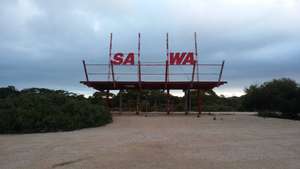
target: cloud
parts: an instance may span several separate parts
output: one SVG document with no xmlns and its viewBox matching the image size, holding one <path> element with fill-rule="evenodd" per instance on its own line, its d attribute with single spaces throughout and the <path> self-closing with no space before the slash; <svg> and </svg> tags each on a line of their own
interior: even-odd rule
<svg viewBox="0 0 300 169">
<path fill-rule="evenodd" d="M 0 55 L 1 59 L 0 66 L 0 85 L 3 86 L 11 84 L 21 88 L 25 87 L 38 86 L 54 88 L 60 88 L 75 91 L 87 92 L 91 90 L 78 83 L 84 78 L 80 61 L 84 58 L 91 62 L 107 62 L 109 32 L 114 32 L 114 49 L 120 51 L 136 51 L 137 45 L 137 33 L 142 32 L 142 57 L 143 61 L 164 60 L 165 50 L 165 33 L 170 32 L 170 48 L 175 51 L 193 50 L 193 32 L 198 32 L 200 61 L 204 63 L 211 62 L 219 62 L 224 59 L 226 60 L 224 77 L 229 83 L 216 91 L 223 93 L 241 94 L 243 89 L 250 84 L 281 77 L 290 77 L 299 81 L 300 39 L 300 0 L 263 0 L 259 1 L 247 0 L 242 1 L 226 0 L 215 0 L 209 1 L 199 0 L 174 1 L 170 0 L 164 1 L 155 0 L 151 1 L 128 0 L 90 1 L 69 0 L 65 1 L 54 0 L 50 1 L 24 0 L 3 0 L 0 6 Z"/>
</svg>

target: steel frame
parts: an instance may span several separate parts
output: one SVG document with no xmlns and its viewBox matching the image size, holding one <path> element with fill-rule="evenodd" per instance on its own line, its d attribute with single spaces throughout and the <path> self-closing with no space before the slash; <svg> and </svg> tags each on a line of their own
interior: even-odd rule
<svg viewBox="0 0 300 169">
<path fill-rule="evenodd" d="M 84 60 L 82 61 L 84 69 L 85 81 L 79 82 L 85 85 L 101 91 L 106 90 L 107 94 L 106 97 L 108 102 L 109 98 L 109 90 L 120 90 L 133 89 L 138 91 L 136 109 L 136 114 L 139 114 L 140 110 L 140 94 L 143 89 L 148 89 L 153 90 L 158 89 L 162 89 L 167 91 L 167 103 L 166 110 L 167 114 L 170 114 L 170 89 L 181 89 L 185 91 L 186 111 L 185 109 L 187 115 L 191 108 L 190 90 L 195 89 L 197 90 L 197 94 L 198 116 L 199 117 L 202 111 L 202 99 L 200 93 L 220 86 L 227 83 L 226 81 L 222 81 L 222 77 L 225 61 L 220 64 L 199 64 L 198 52 L 197 41 L 197 35 L 195 31 L 194 36 L 194 47 L 195 61 L 192 65 L 192 76 L 191 81 L 170 81 L 169 75 L 180 75 L 183 73 L 170 74 L 169 67 L 170 54 L 169 47 L 169 33 L 166 34 L 166 56 L 167 56 L 165 64 L 161 63 L 146 63 L 142 64 L 140 59 L 141 55 L 141 35 L 142 34 L 138 33 L 138 41 L 137 48 L 138 60 L 137 65 L 125 65 L 128 66 L 137 66 L 137 81 L 117 81 L 115 77 L 114 65 L 112 61 L 112 47 L 113 36 L 110 32 L 109 51 L 109 60 L 108 64 L 87 64 Z M 164 81 L 143 81 L 141 70 L 143 66 L 165 66 Z M 199 81 L 199 68 L 202 66 L 219 66 L 220 70 L 217 81 Z M 87 67 L 89 65 L 101 65 L 108 66 L 108 73 L 96 73 L 102 75 L 107 75 L 107 81 L 90 81 L 88 76 L 94 73 L 89 73 Z M 121 97 L 122 93 L 120 93 L 120 113 L 122 110 L 122 99 Z M 132 73 L 121 72 L 123 73 L 117 73 L 125 76 L 126 75 L 132 75 Z M 153 75 L 159 75 L 157 74 L 153 73 Z M 194 79 L 196 74 L 196 80 Z"/>
</svg>

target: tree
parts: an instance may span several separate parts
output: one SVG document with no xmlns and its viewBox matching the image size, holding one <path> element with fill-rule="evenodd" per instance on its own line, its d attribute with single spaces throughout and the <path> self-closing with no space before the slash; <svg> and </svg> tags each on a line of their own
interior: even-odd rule
<svg viewBox="0 0 300 169">
<path fill-rule="evenodd" d="M 5 98 L 9 96 L 18 94 L 18 92 L 15 88 L 14 86 L 10 86 L 6 87 L 0 88 L 0 98 Z"/>
<path fill-rule="evenodd" d="M 298 106 L 300 96 L 299 91 L 299 87 L 295 81 L 287 78 L 280 79 L 275 79 L 269 82 L 266 82 L 259 86 L 257 85 L 252 85 L 248 88 L 244 90 L 246 94 L 243 98 L 243 106 L 250 110 L 263 111 L 280 112 L 282 117 L 291 118 L 297 118 L 299 111 L 299 104 Z"/>
</svg>

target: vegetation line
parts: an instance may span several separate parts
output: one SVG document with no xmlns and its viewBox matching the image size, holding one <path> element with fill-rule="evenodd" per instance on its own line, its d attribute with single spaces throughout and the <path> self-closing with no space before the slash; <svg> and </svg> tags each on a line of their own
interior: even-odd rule
<svg viewBox="0 0 300 169">
<path fill-rule="evenodd" d="M 96 92 L 93 96 L 86 98 L 82 95 L 79 95 L 61 90 L 54 90 L 39 88 L 24 89 L 19 91 L 12 86 L 0 88 L 0 133 L 25 133 L 40 132 L 65 131 L 104 125 L 113 121 L 107 105 L 113 110 L 119 110 L 120 102 L 120 97 L 122 97 L 122 111 L 135 111 L 136 105 L 137 91 L 131 90 L 124 91 L 116 95 L 111 93 L 109 97 L 109 102 L 103 100 L 107 93 Z M 300 87 L 295 81 L 285 78 L 272 80 L 259 85 L 252 85 L 244 90 L 246 94 L 240 97 L 225 97 L 216 95 L 212 90 L 201 93 L 204 102 L 203 111 L 257 111 L 259 116 L 284 118 L 293 119 L 299 119 L 300 105 Z M 162 90 L 142 90 L 141 97 L 141 111 L 165 111 L 167 96 Z M 185 98 L 173 96 L 170 96 L 172 111 L 184 111 L 186 106 L 184 102 Z M 197 111 L 196 92 L 191 91 L 191 111 Z"/>
</svg>

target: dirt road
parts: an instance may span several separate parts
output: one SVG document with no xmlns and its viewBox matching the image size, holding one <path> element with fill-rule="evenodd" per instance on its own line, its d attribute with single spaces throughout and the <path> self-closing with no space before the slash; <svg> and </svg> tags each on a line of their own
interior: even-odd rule
<svg viewBox="0 0 300 169">
<path fill-rule="evenodd" d="M 194 116 L 181 116 L 177 115 L 165 116 L 126 116 L 115 116 L 113 123 L 106 126 L 69 132 L 48 133 L 40 134 L 10 135 L 0 135 L 0 169 L 7 169 L 32 168 L 41 169 L 61 168 L 90 169 L 99 168 L 104 169 L 125 169 L 129 168 L 142 169 L 158 168 L 179 169 L 242 169 L 300 169 L 300 122 L 298 121 L 275 119 L 271 118 L 265 119 L 249 115 L 219 115 L 215 121 L 212 116 L 203 116 L 199 119 Z"/>
</svg>

